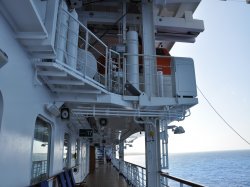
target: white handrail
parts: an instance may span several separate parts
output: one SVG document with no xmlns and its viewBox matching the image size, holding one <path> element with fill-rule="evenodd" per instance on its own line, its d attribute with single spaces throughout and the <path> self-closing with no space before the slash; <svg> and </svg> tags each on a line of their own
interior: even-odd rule
<svg viewBox="0 0 250 187">
<path fill-rule="evenodd" d="M 124 164 L 120 164 L 123 166 L 119 172 L 123 175 L 129 184 L 131 184 L 136 187 L 146 187 L 146 168 L 138 165 L 121 160 L 115 159 L 117 158 L 112 158 L 112 163 L 119 171 L 119 162 L 121 162 Z M 167 173 L 163 172 L 159 172 L 160 174 L 160 180 L 161 187 L 169 187 L 169 181 L 167 180 L 171 180 L 179 183 L 180 187 L 181 187 L 184 185 L 194 187 L 206 187 L 203 185 L 195 183 L 179 178 L 172 176 Z"/>
</svg>

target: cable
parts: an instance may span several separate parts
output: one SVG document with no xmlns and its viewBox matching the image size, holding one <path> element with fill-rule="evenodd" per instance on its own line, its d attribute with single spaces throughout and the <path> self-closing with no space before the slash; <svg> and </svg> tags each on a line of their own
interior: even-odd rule
<svg viewBox="0 0 250 187">
<path fill-rule="evenodd" d="M 206 97 L 203 93 L 199 88 L 197 85 L 198 92 L 199 91 L 203 97 L 207 102 L 209 105 L 214 111 L 223 121 L 230 129 L 234 132 L 244 141 L 249 145 L 250 145 L 250 143 L 237 132 L 220 114 L 214 107 L 211 103 Z"/>
</svg>

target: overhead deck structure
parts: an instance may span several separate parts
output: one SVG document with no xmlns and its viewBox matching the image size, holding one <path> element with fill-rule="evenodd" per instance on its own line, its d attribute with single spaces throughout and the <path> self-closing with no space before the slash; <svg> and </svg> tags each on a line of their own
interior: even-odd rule
<svg viewBox="0 0 250 187">
<path fill-rule="evenodd" d="M 170 51 L 175 42 L 184 42 L 193 43 L 198 35 L 204 30 L 203 21 L 192 18 L 193 14 L 201 0 L 156 0 L 152 1 L 142 0 L 105 0 L 101 1 L 79 0 L 55 0 L 37 1 L 1 0 L 0 5 L 0 13 L 8 23 L 13 32 L 16 39 L 25 50 L 32 63 L 34 76 L 33 83 L 34 89 L 45 88 L 50 98 L 43 105 L 48 115 L 55 120 L 60 119 L 70 128 L 77 132 L 81 129 L 92 130 L 94 136 L 83 139 L 91 145 L 97 145 L 112 148 L 120 144 L 120 160 L 124 158 L 123 147 L 124 141 L 136 132 L 145 131 L 146 149 L 146 185 L 150 187 L 160 187 L 160 170 L 168 167 L 167 144 L 167 134 L 168 126 L 171 122 L 184 120 L 190 113 L 189 109 L 198 103 L 196 87 L 194 64 L 192 58 L 173 57 L 165 53 Z"/>
</svg>

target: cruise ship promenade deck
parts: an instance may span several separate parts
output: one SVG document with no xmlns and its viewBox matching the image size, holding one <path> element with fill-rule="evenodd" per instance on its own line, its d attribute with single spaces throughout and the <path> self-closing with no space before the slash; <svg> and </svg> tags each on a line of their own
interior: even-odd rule
<svg viewBox="0 0 250 187">
<path fill-rule="evenodd" d="M 129 187 L 129 186 L 126 181 L 122 175 L 120 175 L 113 165 L 109 163 L 103 163 L 105 164 L 101 164 L 95 169 L 94 173 L 90 173 L 87 177 L 85 183 L 80 186 L 82 187 L 123 187 Z"/>
</svg>

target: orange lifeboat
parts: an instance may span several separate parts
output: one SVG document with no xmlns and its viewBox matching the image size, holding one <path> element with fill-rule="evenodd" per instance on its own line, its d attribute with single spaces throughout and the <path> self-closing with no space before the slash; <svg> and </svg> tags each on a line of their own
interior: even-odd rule
<svg viewBox="0 0 250 187">
<path fill-rule="evenodd" d="M 164 75 L 171 75 L 171 57 L 167 49 L 165 48 L 156 48 L 156 55 L 167 56 L 169 56 L 169 58 L 165 57 L 157 57 L 157 71 L 162 71 Z"/>
</svg>

